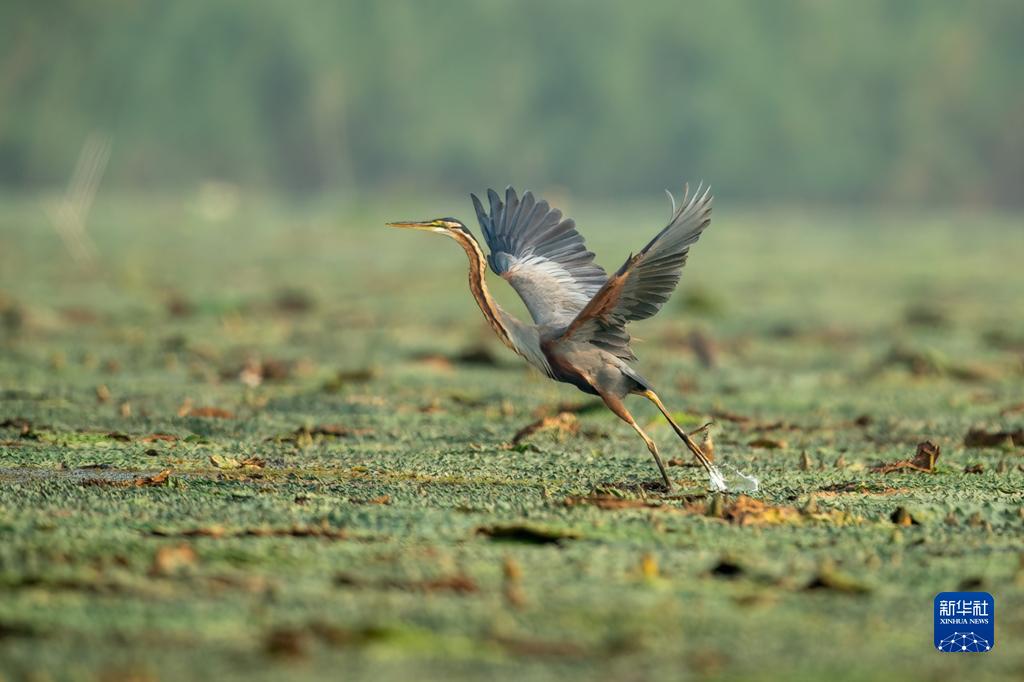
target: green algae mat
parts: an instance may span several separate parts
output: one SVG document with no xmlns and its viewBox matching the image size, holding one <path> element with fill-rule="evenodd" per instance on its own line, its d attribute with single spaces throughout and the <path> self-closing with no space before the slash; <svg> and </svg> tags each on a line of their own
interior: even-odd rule
<svg viewBox="0 0 1024 682">
<path fill-rule="evenodd" d="M 640 370 L 689 429 L 709 423 L 715 458 L 760 478 L 762 489 L 748 496 L 713 494 L 666 424 L 641 400 L 631 406 L 669 460 L 681 490 L 669 497 L 657 491 L 658 472 L 633 431 L 581 392 L 541 379 L 491 337 L 465 286 L 465 255 L 446 239 L 386 230 L 384 220 L 470 214 L 465 199 L 288 206 L 248 198 L 221 206 L 157 197 L 108 198 L 89 216 L 88 246 L 65 245 L 47 221 L 44 198 L 7 197 L 0 205 L 0 680 L 517 679 L 1001 679 L 1024 674 L 1024 238 L 1018 216 L 883 214 L 734 209 L 720 202 L 710 229 L 693 251 L 680 289 L 658 317 L 633 327 Z M 668 215 L 664 199 L 629 206 L 566 204 L 606 269 L 643 245 Z M 995 598 L 996 641 L 989 654 L 939 654 L 932 644 L 932 605 L 937 592 L 989 591 Z M 494 291 L 511 310 L 523 310 L 499 280 Z"/>
</svg>

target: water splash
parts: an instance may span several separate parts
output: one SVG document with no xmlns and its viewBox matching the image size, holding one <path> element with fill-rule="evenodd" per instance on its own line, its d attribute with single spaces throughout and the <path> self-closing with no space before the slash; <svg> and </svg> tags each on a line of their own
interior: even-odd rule
<svg viewBox="0 0 1024 682">
<path fill-rule="evenodd" d="M 760 482 L 758 478 L 752 475 L 743 472 L 731 464 L 724 463 L 724 465 L 733 471 L 736 477 L 733 481 L 731 488 L 736 491 L 741 492 L 757 492 L 760 488 Z"/>
<path fill-rule="evenodd" d="M 758 492 L 760 485 L 759 479 L 742 471 L 728 463 L 721 463 L 734 473 L 727 478 L 717 464 L 712 464 L 709 476 L 711 487 L 716 492 Z"/>
<path fill-rule="evenodd" d="M 719 468 L 712 463 L 708 472 L 711 486 L 715 492 L 725 492 L 729 489 L 724 476 Z"/>
</svg>

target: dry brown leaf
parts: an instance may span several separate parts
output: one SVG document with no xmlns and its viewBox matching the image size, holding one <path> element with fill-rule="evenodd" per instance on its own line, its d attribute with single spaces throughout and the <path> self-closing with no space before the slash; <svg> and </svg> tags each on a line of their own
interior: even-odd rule
<svg viewBox="0 0 1024 682">
<path fill-rule="evenodd" d="M 149 572 L 149 576 L 167 576 L 178 572 L 184 568 L 194 565 L 197 560 L 197 555 L 191 545 L 185 544 L 160 547 L 155 553 Z"/>
<path fill-rule="evenodd" d="M 752 440 L 748 443 L 749 447 L 768 449 L 785 449 L 788 445 L 786 441 L 764 437 L 760 437 Z"/>
<path fill-rule="evenodd" d="M 989 431 L 979 428 L 973 428 L 968 431 L 964 438 L 964 443 L 965 447 L 998 447 L 1014 445 L 1017 446 L 1024 446 L 1024 428 L 1013 431 Z"/>
<path fill-rule="evenodd" d="M 801 516 L 798 510 L 791 507 L 770 505 L 745 495 L 740 495 L 734 500 L 723 505 L 722 518 L 741 526 L 760 525 L 773 525 L 800 521 Z"/>
<path fill-rule="evenodd" d="M 281 628 L 270 631 L 265 639 L 264 646 L 266 653 L 271 656 L 282 658 L 301 658 L 307 654 L 308 644 L 306 634 L 302 631 L 286 628 Z"/>
<path fill-rule="evenodd" d="M 918 522 L 905 507 L 899 505 L 890 516 L 891 521 L 896 525 L 903 527 L 908 527 L 912 525 L 918 524 Z"/>
<path fill-rule="evenodd" d="M 151 534 L 162 537 L 206 537 L 215 538 L 240 537 L 303 537 L 339 540 L 351 538 L 344 529 L 321 526 L 295 526 L 283 528 L 263 527 L 229 530 L 217 524 L 209 526 L 180 530 L 152 529 Z"/>
<path fill-rule="evenodd" d="M 219 469 L 225 470 L 232 469 L 236 469 L 242 466 L 241 462 L 236 458 L 219 454 L 211 454 L 208 459 L 212 465 Z"/>
<path fill-rule="evenodd" d="M 450 359 L 440 354 L 424 354 L 416 358 L 417 362 L 425 366 L 435 369 L 445 371 L 452 371 L 453 365 Z"/>
<path fill-rule="evenodd" d="M 554 429 L 562 433 L 567 433 L 571 435 L 577 434 L 580 429 L 579 421 L 576 415 L 570 412 L 561 412 L 553 416 L 543 417 L 529 424 L 518 431 L 513 437 L 511 441 L 511 445 L 516 445 L 528 437 L 542 430 Z"/>
<path fill-rule="evenodd" d="M 533 524 L 511 524 L 480 527 L 476 529 L 476 534 L 486 536 L 496 540 L 505 541 L 512 541 L 536 544 L 556 544 L 566 540 L 579 539 L 582 535 L 577 531 L 571 529 L 532 525 Z"/>
<path fill-rule="evenodd" d="M 370 428 L 353 428 L 344 426 L 337 424 L 324 424 L 314 426 L 308 429 L 301 428 L 296 431 L 296 434 L 305 433 L 314 436 L 318 435 L 323 436 L 339 437 L 360 436 L 369 435 L 375 432 Z"/>
<path fill-rule="evenodd" d="M 171 434 L 159 433 L 156 433 L 141 437 L 138 440 L 146 443 L 160 441 L 173 442 L 178 440 L 178 437 Z"/>
<path fill-rule="evenodd" d="M 392 504 L 390 495 L 382 495 L 373 498 L 360 500 L 351 500 L 352 503 L 357 504 L 388 505 Z"/>
<path fill-rule="evenodd" d="M 97 478 L 85 479 L 80 482 L 83 485 L 118 487 L 139 487 L 158 486 L 165 485 L 169 479 L 172 469 L 166 469 L 152 475 L 128 479 L 110 478 Z"/>
<path fill-rule="evenodd" d="M 479 591 L 477 584 L 472 578 L 464 574 L 458 574 L 422 580 L 411 580 L 366 578 L 349 573 L 338 573 L 334 579 L 335 584 L 340 586 L 359 587 L 378 589 L 394 589 L 418 592 L 453 592 L 459 594 L 467 594 Z"/>
<path fill-rule="evenodd" d="M 901 471 L 914 471 L 928 473 L 934 473 L 934 468 L 941 451 L 940 447 L 930 441 L 925 441 L 918 444 L 914 458 L 910 460 L 901 460 L 889 463 L 885 463 L 874 466 L 871 470 L 877 473 L 889 473 Z"/>
<path fill-rule="evenodd" d="M 634 499 L 618 497 L 610 495 L 593 495 L 591 496 L 571 496 L 564 499 L 563 504 L 568 507 L 584 505 L 591 505 L 603 510 L 640 509 L 653 509 L 662 507 L 662 505 L 656 502 L 648 500 Z"/>
<path fill-rule="evenodd" d="M 183 411 L 179 409 L 179 416 L 206 418 L 231 419 L 235 418 L 235 414 L 228 410 L 220 408 L 208 406 L 190 407 Z"/>
</svg>

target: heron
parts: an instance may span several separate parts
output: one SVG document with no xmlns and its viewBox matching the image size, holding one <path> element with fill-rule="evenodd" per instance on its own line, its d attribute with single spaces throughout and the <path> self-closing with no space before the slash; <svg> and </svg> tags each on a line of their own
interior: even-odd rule
<svg viewBox="0 0 1024 682">
<path fill-rule="evenodd" d="M 392 227 L 426 231 L 450 237 L 462 247 L 469 259 L 469 288 L 485 318 L 501 342 L 550 379 L 572 385 L 586 393 L 597 396 L 638 434 L 655 460 L 667 491 L 675 489 L 655 442 L 636 421 L 624 402 L 629 395 L 641 396 L 654 404 L 709 476 L 713 489 L 726 490 L 723 476 L 685 430 L 675 421 L 649 381 L 632 368 L 637 359 L 630 347 L 629 323 L 653 317 L 663 306 L 677 286 L 690 250 L 710 223 L 712 200 L 711 190 L 700 185 L 692 195 L 686 185 L 682 202 L 677 203 L 670 192 L 672 210 L 669 222 L 642 250 L 629 256 L 611 276 L 597 264 L 573 220 L 528 190 L 520 197 L 512 187 L 506 188 L 503 199 L 494 189 L 487 190 L 487 206 L 474 194 L 470 195 L 490 254 L 485 255 L 479 242 L 463 222 L 453 217 L 387 223 Z M 524 303 L 534 324 L 523 322 L 503 309 L 492 297 L 485 279 L 487 266 L 512 286 Z"/>
</svg>

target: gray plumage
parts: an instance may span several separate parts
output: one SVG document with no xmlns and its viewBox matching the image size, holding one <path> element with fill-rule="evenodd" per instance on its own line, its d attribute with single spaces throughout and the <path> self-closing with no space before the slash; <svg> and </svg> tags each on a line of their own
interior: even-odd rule
<svg viewBox="0 0 1024 682">
<path fill-rule="evenodd" d="M 550 208 L 547 202 L 535 200 L 532 192 L 525 192 L 521 200 L 510 186 L 506 189 L 504 204 L 494 190 L 488 190 L 490 213 L 486 212 L 481 202 L 475 195 L 471 195 L 484 236 L 490 250 L 487 261 L 494 272 L 508 281 L 524 301 L 535 323 L 542 326 L 568 325 L 608 280 L 605 271 L 594 263 L 594 254 L 586 249 L 583 238 L 576 230 L 573 219 L 564 219 L 560 211 Z"/>
</svg>

